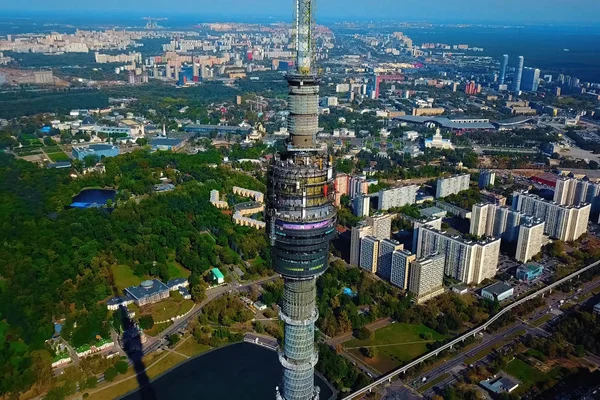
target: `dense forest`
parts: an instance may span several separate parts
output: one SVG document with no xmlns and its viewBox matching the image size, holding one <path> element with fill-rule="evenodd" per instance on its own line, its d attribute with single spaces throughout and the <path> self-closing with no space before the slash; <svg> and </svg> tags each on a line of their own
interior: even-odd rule
<svg viewBox="0 0 600 400">
<path fill-rule="evenodd" d="M 170 256 L 192 272 L 190 279 L 192 289 L 201 282 L 203 273 L 213 266 L 240 263 L 241 259 L 252 259 L 259 255 L 267 261 L 246 269 L 250 276 L 267 273 L 265 265 L 270 265 L 268 248 L 264 232 L 234 225 L 230 218 L 208 202 L 210 189 L 225 191 L 236 185 L 264 191 L 264 184 L 249 176 L 223 167 L 211 168 L 206 164 L 220 163 L 221 155 L 213 150 L 193 156 L 184 154 L 136 152 L 105 160 L 106 172 L 72 179 L 68 171 L 45 169 L 0 153 L 0 221 L 2 225 L 0 255 L 0 376 L 0 395 L 25 391 L 36 382 L 42 388 L 47 382 L 51 351 L 43 344 L 53 333 L 52 322 L 64 318 L 69 322 L 77 322 L 77 328 L 67 328 L 73 342 L 88 343 L 98 334 L 106 334 L 106 309 L 100 302 L 117 293 L 110 266 L 122 263 L 168 280 L 168 269 L 161 267 Z M 67 209 L 74 195 L 85 187 L 118 187 L 117 206 L 112 213 L 102 209 Z M 158 183 L 161 174 L 172 179 L 178 187 L 172 193 L 152 194 L 152 185 Z"/>
</svg>

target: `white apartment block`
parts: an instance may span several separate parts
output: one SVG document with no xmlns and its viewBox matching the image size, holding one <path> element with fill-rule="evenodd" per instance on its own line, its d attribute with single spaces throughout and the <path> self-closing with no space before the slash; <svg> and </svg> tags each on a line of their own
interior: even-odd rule
<svg viewBox="0 0 600 400">
<path fill-rule="evenodd" d="M 378 257 L 377 274 L 382 278 L 388 281 L 392 280 L 391 279 L 392 262 L 393 252 L 403 250 L 403 245 L 398 242 L 394 240 L 388 239 L 384 239 L 380 241 Z"/>
<path fill-rule="evenodd" d="M 410 263 L 416 260 L 416 256 L 407 250 L 400 250 L 398 251 L 394 251 L 392 255 L 391 275 L 390 282 L 399 288 L 404 290 L 408 289 L 409 271 Z"/>
<path fill-rule="evenodd" d="M 370 211 L 370 197 L 368 196 L 360 195 L 353 198 L 352 202 L 353 214 L 358 217 L 364 217 L 369 215 Z"/>
<path fill-rule="evenodd" d="M 372 235 L 373 231 L 371 226 L 366 224 L 364 222 L 357 226 L 352 228 L 351 233 L 350 263 L 351 266 L 359 266 L 360 261 L 361 241 L 364 237 Z"/>
<path fill-rule="evenodd" d="M 488 170 L 481 170 L 478 182 L 478 185 L 480 189 L 484 189 L 495 184 L 495 180 L 496 174 L 494 171 Z"/>
<path fill-rule="evenodd" d="M 544 227 L 545 223 L 541 221 L 532 222 L 534 221 L 520 225 L 519 230 L 519 236 L 518 238 L 515 259 L 520 262 L 525 263 L 531 260 L 535 255 L 539 253 L 544 242 L 543 238 L 544 234 Z"/>
<path fill-rule="evenodd" d="M 500 238 L 506 241 L 513 242 L 518 239 L 519 229 L 520 225 L 534 218 L 533 217 L 509 208 L 505 206 L 500 206 L 493 204 L 483 204 L 475 204 L 472 208 L 470 224 L 470 234 L 475 235 L 479 237 L 484 236 L 495 237 Z"/>
<path fill-rule="evenodd" d="M 496 274 L 500 249 L 500 239 L 489 239 L 478 241 L 467 240 L 459 236 L 451 236 L 445 233 L 427 226 L 421 226 L 414 232 L 417 236 L 416 253 L 417 258 L 424 258 L 438 253 L 445 255 L 445 274 L 467 284 L 478 284 L 487 278 L 492 278 Z"/>
<path fill-rule="evenodd" d="M 416 196 L 419 187 L 416 185 L 410 185 L 384 190 L 379 191 L 378 209 L 384 211 L 393 208 L 400 207 L 416 203 Z"/>
<path fill-rule="evenodd" d="M 577 206 L 586 203 L 591 204 L 591 214 L 600 211 L 600 184 L 588 181 L 589 180 L 580 180 L 573 178 L 562 177 L 557 180 L 554 192 L 554 202 L 555 202 L 561 205 L 571 206 L 569 205 Z"/>
<path fill-rule="evenodd" d="M 389 239 L 391 236 L 391 224 L 393 216 L 390 214 L 378 214 L 380 215 L 371 216 L 366 218 L 367 224 L 371 226 L 373 230 L 372 235 L 381 240 L 384 239 Z"/>
<path fill-rule="evenodd" d="M 515 192 L 513 195 L 513 208 L 527 214 L 532 215 L 544 221 L 545 225 L 544 234 L 556 239 L 564 241 L 572 241 L 576 240 L 587 231 L 587 225 L 591 209 L 591 205 L 583 203 L 577 206 L 567 206 L 545 200 L 537 196 L 524 192 Z"/>
<path fill-rule="evenodd" d="M 455 194 L 465 190 L 469 189 L 470 178 L 470 174 L 465 174 L 447 178 L 438 178 L 436 188 L 436 198 L 442 198 L 452 194 Z"/>
<path fill-rule="evenodd" d="M 379 246 L 379 239 L 372 236 L 368 236 L 361 239 L 360 252 L 360 268 L 361 268 L 371 273 L 376 273 L 377 271 L 378 258 Z"/>
<path fill-rule="evenodd" d="M 445 257 L 441 254 L 437 254 L 423 259 L 412 262 L 410 266 L 409 291 L 415 298 L 417 303 L 420 304 L 445 292 L 443 288 L 444 267 Z"/>
</svg>

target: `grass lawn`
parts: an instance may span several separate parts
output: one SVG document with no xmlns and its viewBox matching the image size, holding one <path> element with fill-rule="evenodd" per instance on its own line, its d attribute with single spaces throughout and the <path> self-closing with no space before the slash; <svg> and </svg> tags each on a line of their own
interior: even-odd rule
<svg viewBox="0 0 600 400">
<path fill-rule="evenodd" d="M 515 359 L 508 363 L 504 371 L 521 381 L 519 388 L 517 393 L 526 393 L 532 386 L 537 385 L 547 380 L 553 379 L 557 377 L 560 371 L 559 366 L 548 373 L 544 373 L 526 363 L 519 359 Z"/>
<path fill-rule="evenodd" d="M 170 279 L 181 278 L 187 278 L 190 276 L 191 272 L 183 267 L 178 262 L 174 261 L 167 261 L 168 271 Z"/>
<path fill-rule="evenodd" d="M 132 368 L 124 375 L 119 375 L 116 381 L 123 380 L 114 386 L 107 387 L 89 395 L 88 400 L 95 400 L 116 399 L 129 392 L 140 387 L 136 378 L 122 380 L 133 375 Z M 147 370 L 148 377 L 152 379 L 185 360 L 182 356 L 172 353 L 165 355 L 165 353 L 161 353 L 156 356 L 165 356 L 160 362 Z M 144 358 L 144 365 L 151 365 L 158 357 L 154 357 L 150 358 Z"/>
<path fill-rule="evenodd" d="M 449 377 L 450 375 L 449 373 L 445 373 L 419 387 L 418 390 L 419 393 L 423 393 L 435 386 L 437 384 L 443 381 Z"/>
<path fill-rule="evenodd" d="M 149 336 L 156 336 L 161 332 L 166 329 L 174 323 L 170 321 L 170 322 L 165 323 L 161 324 L 155 324 L 152 329 L 147 330 L 143 331 Z"/>
<path fill-rule="evenodd" d="M 546 314 L 531 322 L 531 325 L 535 327 L 538 327 L 542 325 L 551 320 L 554 316 L 550 314 Z"/>
<path fill-rule="evenodd" d="M 128 287 L 132 286 L 136 286 L 140 284 L 144 279 L 139 277 L 135 275 L 131 267 L 124 265 L 114 265 L 110 267 L 114 277 L 115 284 L 120 291 Z"/>
<path fill-rule="evenodd" d="M 147 305 L 140 307 L 140 315 L 151 314 L 155 322 L 164 321 L 179 315 L 182 315 L 190 310 L 194 305 L 193 300 L 184 300 L 178 292 L 175 292 L 167 299 L 162 300 L 156 303 Z"/>
<path fill-rule="evenodd" d="M 61 152 L 50 153 L 46 153 L 49 158 L 52 162 L 69 161 L 70 161 L 70 159 L 67 154 L 61 151 Z"/>
<path fill-rule="evenodd" d="M 197 343 L 197 341 L 192 337 L 182 344 L 176 348 L 176 352 L 192 357 L 201 354 L 211 349 L 211 347 L 207 345 Z"/>
<path fill-rule="evenodd" d="M 347 342 L 344 345 L 352 354 L 360 358 L 365 362 L 383 373 L 388 371 L 400 365 L 410 361 L 427 352 L 427 342 L 419 336 L 423 333 L 431 333 L 433 341 L 443 340 L 445 336 L 423 325 L 415 325 L 403 323 L 395 323 L 375 331 L 375 338 L 372 340 L 362 340 L 354 339 Z M 360 347 L 369 347 L 373 346 L 377 348 L 379 355 L 373 359 L 365 359 L 360 352 Z"/>
</svg>

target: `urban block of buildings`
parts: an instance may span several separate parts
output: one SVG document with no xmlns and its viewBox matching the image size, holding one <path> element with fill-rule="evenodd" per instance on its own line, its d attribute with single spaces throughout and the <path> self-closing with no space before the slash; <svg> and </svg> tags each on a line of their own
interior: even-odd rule
<svg viewBox="0 0 600 400">
<path fill-rule="evenodd" d="M 579 205 L 568 206 L 562 205 L 552 201 L 548 201 L 537 196 L 526 192 L 515 192 L 513 195 L 513 209 L 538 218 L 545 222 L 544 229 L 544 234 L 552 238 L 564 241 L 572 241 L 576 240 L 582 235 L 587 232 L 587 226 L 590 214 L 591 208 L 590 204 L 583 203 Z"/>
<path fill-rule="evenodd" d="M 428 226 L 420 226 L 416 232 L 416 246 L 415 253 L 418 259 L 437 254 L 445 255 L 445 274 L 466 284 L 479 284 L 485 279 L 492 278 L 496 275 L 500 248 L 500 238 L 488 238 L 478 241 L 469 240 L 457 235 L 451 235 Z"/>
<path fill-rule="evenodd" d="M 436 198 L 442 198 L 448 196 L 452 194 L 456 194 L 462 191 L 469 189 L 470 177 L 469 173 L 461 175 L 445 178 L 438 178 L 436 184 Z"/>
</svg>

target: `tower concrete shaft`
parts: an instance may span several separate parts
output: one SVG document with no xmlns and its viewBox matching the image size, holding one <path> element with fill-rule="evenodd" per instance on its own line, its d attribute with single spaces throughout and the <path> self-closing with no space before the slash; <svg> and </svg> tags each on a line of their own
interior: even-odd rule
<svg viewBox="0 0 600 400">
<path fill-rule="evenodd" d="M 267 226 L 271 242 L 273 267 L 284 277 L 284 293 L 279 316 L 285 325 L 283 348 L 279 355 L 283 370 L 282 384 L 276 391 L 277 398 L 284 400 L 307 400 L 318 399 L 318 392 L 314 386 L 314 367 L 318 360 L 314 342 L 315 323 L 318 317 L 316 302 L 316 278 L 328 268 L 329 243 L 335 234 L 336 210 L 333 204 L 334 188 L 333 161 L 327 154 L 326 148 L 317 143 L 319 79 L 313 69 L 313 48 L 314 0 L 297 0 L 295 4 L 295 16 L 293 29 L 296 52 L 296 68 L 286 76 L 289 87 L 288 115 L 287 124 L 290 135 L 285 153 L 275 155 L 268 171 Z"/>
</svg>

